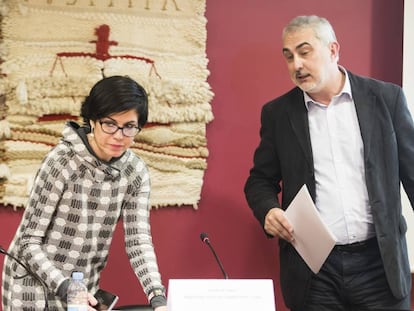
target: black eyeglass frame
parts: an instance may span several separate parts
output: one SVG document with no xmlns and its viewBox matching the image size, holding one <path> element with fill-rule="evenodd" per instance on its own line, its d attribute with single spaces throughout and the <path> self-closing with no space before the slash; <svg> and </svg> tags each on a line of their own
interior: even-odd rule
<svg viewBox="0 0 414 311">
<path fill-rule="evenodd" d="M 129 137 L 133 137 L 137 135 L 142 129 L 141 127 L 137 126 L 130 127 L 128 126 L 121 127 L 117 125 L 117 124 L 113 122 L 107 121 L 98 120 L 99 123 L 103 132 L 107 134 L 114 134 L 119 130 L 121 130 L 121 132 L 124 136 Z M 114 131 L 111 132 L 104 129 L 104 124 L 108 125 L 113 126 L 114 130 Z M 124 132 L 125 128 L 126 130 L 130 130 L 134 129 L 137 131 L 132 135 L 128 134 Z"/>
</svg>

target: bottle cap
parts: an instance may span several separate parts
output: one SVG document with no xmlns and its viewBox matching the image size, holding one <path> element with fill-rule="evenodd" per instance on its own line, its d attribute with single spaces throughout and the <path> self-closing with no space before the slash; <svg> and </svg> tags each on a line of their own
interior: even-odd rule
<svg viewBox="0 0 414 311">
<path fill-rule="evenodd" d="M 72 274 L 72 278 L 75 280 L 83 280 L 84 277 L 83 272 L 73 272 Z"/>
</svg>

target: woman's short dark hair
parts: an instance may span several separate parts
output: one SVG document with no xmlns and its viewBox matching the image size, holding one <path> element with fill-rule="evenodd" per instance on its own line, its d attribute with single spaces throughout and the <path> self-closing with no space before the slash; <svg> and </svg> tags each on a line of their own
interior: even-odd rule
<svg viewBox="0 0 414 311">
<path fill-rule="evenodd" d="M 138 125 L 141 129 L 146 124 L 148 116 L 148 97 L 144 88 L 135 81 L 127 76 L 120 76 L 116 76 L 106 77 L 97 82 L 92 88 L 82 104 L 80 114 L 85 125 L 89 127 L 89 120 L 96 121 L 114 114 L 134 109 L 138 115 Z"/>
</svg>

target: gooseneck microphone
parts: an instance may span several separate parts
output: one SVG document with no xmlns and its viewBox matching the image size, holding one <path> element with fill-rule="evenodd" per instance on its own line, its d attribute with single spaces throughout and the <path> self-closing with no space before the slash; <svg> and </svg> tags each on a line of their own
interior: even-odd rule
<svg viewBox="0 0 414 311">
<path fill-rule="evenodd" d="M 224 279 L 228 279 L 228 276 L 223 267 L 223 266 L 216 253 L 210 242 L 209 238 L 207 234 L 208 233 L 202 233 L 200 234 L 200 238 L 202 242 L 208 245 L 214 256 L 217 262 L 224 277 Z"/>
<path fill-rule="evenodd" d="M 47 298 L 48 287 L 44 280 L 39 277 L 38 275 L 31 271 L 31 269 L 21 261 L 17 258 L 8 252 L 1 246 L 0 247 L 0 253 L 1 253 L 8 256 L 14 260 L 20 265 L 24 268 L 27 273 L 40 283 L 43 289 L 45 304 L 44 311 L 48 311 L 49 309 L 48 296 Z"/>
</svg>

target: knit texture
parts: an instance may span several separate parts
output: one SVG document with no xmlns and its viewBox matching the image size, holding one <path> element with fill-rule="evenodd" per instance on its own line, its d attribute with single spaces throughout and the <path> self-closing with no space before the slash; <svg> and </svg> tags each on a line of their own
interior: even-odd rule
<svg viewBox="0 0 414 311">
<path fill-rule="evenodd" d="M 0 100 L 0 203 L 16 206 L 25 206 L 35 173 L 45 155 L 58 141 L 65 122 L 69 120 L 80 121 L 78 117 L 81 103 L 93 85 L 104 76 L 119 75 L 128 75 L 146 88 L 149 95 L 149 123 L 137 137 L 132 150 L 145 160 L 152 176 L 153 190 L 150 203 L 153 208 L 176 205 L 191 205 L 196 208 L 199 201 L 208 154 L 205 129 L 207 124 L 213 120 L 211 105 L 213 94 L 207 81 L 209 73 L 207 68 L 205 0 L 89 1 L 75 1 L 7 0 L 1 2 L 1 34 L 0 55 L 1 59 Z"/>
<path fill-rule="evenodd" d="M 59 286 L 70 277 L 73 270 L 83 271 L 89 292 L 94 293 L 98 289 L 99 277 L 107 262 L 109 249 L 118 220 L 122 220 L 124 226 L 126 251 L 132 267 L 147 295 L 153 288 L 162 288 L 161 280 L 152 243 L 149 221 L 150 178 L 145 163 L 131 151 L 127 150 L 124 155 L 111 164 L 101 162 L 89 152 L 76 130 L 77 126 L 72 124 L 65 127 L 62 140 L 50 151 L 42 163 L 35 180 L 35 186 L 31 192 L 30 199 L 16 234 L 9 248 L 9 252 L 30 267 L 47 284 L 50 310 L 64 310 L 66 304 L 57 295 Z M 3 310 L 42 310 L 45 303 L 42 286 L 25 272 L 23 268 L 6 256 L 3 271 Z"/>
</svg>

